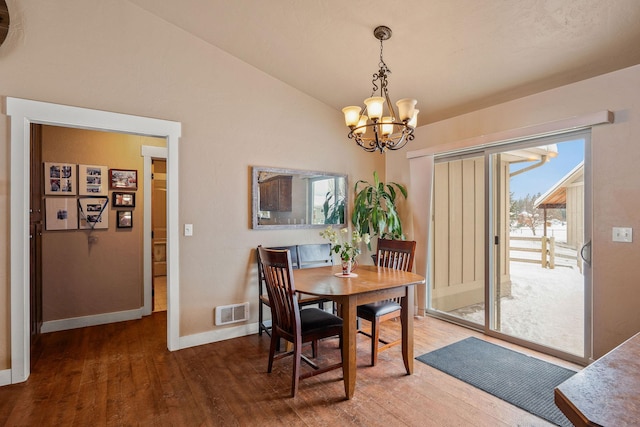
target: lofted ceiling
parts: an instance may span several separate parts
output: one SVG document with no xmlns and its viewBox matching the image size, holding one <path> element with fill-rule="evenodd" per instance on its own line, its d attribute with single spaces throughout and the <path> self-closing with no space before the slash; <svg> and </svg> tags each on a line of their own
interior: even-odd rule
<svg viewBox="0 0 640 427">
<path fill-rule="evenodd" d="M 421 125 L 437 121 L 630 66 L 640 63 L 640 0 L 281 0 L 182 0 L 178 1 L 128 0 L 141 8 L 338 110 L 347 105 L 359 105 L 372 93 L 371 77 L 378 69 L 380 43 L 373 35 L 373 28 L 384 24 L 393 30 L 392 38 L 384 43 L 384 59 L 390 69 L 389 90 L 392 101 L 406 97 L 417 98 Z"/>
</svg>

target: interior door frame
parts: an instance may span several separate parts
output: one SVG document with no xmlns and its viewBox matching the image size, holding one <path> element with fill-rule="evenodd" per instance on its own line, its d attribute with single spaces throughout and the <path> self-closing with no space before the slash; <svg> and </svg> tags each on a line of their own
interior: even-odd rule
<svg viewBox="0 0 640 427">
<path fill-rule="evenodd" d="M 30 375 L 30 323 L 29 248 L 30 128 L 32 123 L 160 137 L 167 139 L 167 247 L 167 292 L 168 296 L 167 317 L 167 348 L 172 351 L 179 349 L 179 268 L 178 163 L 178 144 L 181 133 L 181 123 L 164 120 L 16 98 L 6 97 L 6 113 L 10 118 L 11 144 L 10 207 L 10 290 L 11 314 L 10 318 L 11 340 L 11 383 L 25 382 Z"/>
<path fill-rule="evenodd" d="M 150 315 L 153 309 L 153 305 L 152 301 L 153 295 L 152 287 L 153 283 L 152 266 L 153 261 L 152 256 L 153 251 L 152 244 L 152 183 L 152 163 L 154 159 L 167 159 L 168 155 L 168 149 L 164 147 L 150 146 L 141 146 L 141 153 L 144 158 L 144 204 L 145 208 L 144 213 L 143 246 L 143 258 L 144 268 L 143 272 L 144 294 L 144 298 L 143 315 Z"/>
</svg>

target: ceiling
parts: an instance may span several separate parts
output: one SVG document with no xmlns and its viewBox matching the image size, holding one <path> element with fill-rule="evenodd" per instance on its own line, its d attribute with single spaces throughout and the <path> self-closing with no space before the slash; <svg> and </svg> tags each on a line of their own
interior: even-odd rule
<svg viewBox="0 0 640 427">
<path fill-rule="evenodd" d="M 392 72 L 389 77 L 389 91 L 392 101 L 406 97 L 417 98 L 420 111 L 419 125 L 423 125 L 640 63 L 640 0 L 270 0 L 184 0 L 178 1 L 128 0 L 138 6 L 338 110 L 347 105 L 359 105 L 372 93 L 371 77 L 378 70 L 380 43 L 372 34 L 377 25 L 386 25 L 394 31 L 391 39 L 384 42 L 384 60 Z"/>
</svg>

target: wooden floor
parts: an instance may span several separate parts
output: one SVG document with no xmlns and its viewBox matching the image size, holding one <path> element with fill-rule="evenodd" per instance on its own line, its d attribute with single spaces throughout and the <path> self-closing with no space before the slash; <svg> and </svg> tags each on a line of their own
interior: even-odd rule
<svg viewBox="0 0 640 427">
<path fill-rule="evenodd" d="M 505 402 L 417 361 L 413 376 L 405 375 L 399 346 L 383 352 L 376 367 L 366 366 L 369 359 L 368 340 L 363 336 L 358 337 L 358 370 L 355 396 L 351 401 L 345 400 L 340 370 L 303 380 L 297 398 L 289 398 L 291 358 L 275 361 L 273 374 L 266 374 L 269 337 L 254 335 L 172 352 L 166 350 L 166 312 L 159 312 L 140 320 L 52 333 L 43 335 L 34 358 L 31 376 L 26 383 L 0 387 L 0 425 L 17 426 L 309 426 L 541 426 L 550 424 Z M 415 356 L 471 336 L 483 337 L 478 333 L 431 318 L 415 318 Z M 329 340 L 321 344 L 321 360 L 338 357 L 337 340 Z M 503 343 L 507 346 L 568 367 L 579 367 Z M 397 324 L 383 330 L 392 335 L 398 333 Z"/>
</svg>

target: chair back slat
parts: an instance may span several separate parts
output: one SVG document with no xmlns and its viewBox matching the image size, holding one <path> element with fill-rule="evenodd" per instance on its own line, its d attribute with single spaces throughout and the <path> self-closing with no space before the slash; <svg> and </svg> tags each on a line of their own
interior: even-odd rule
<svg viewBox="0 0 640 427">
<path fill-rule="evenodd" d="M 383 267 L 406 271 L 411 271 L 413 267 L 413 262 L 415 253 L 416 241 L 411 241 L 378 239 L 377 252 L 377 265 Z"/>
<path fill-rule="evenodd" d="M 300 325 L 298 299 L 295 294 L 295 287 L 293 279 L 293 271 L 290 251 L 287 249 L 282 250 L 266 249 L 261 246 L 258 249 L 268 295 L 272 311 L 272 318 L 273 326 L 278 328 L 287 335 L 296 336 L 298 325 Z"/>
<path fill-rule="evenodd" d="M 379 238 L 377 245 L 377 266 L 406 271 L 411 271 L 413 267 L 413 263 L 415 252 L 416 242 L 414 241 L 392 240 Z M 394 298 L 393 301 L 400 303 L 400 298 Z"/>
</svg>

